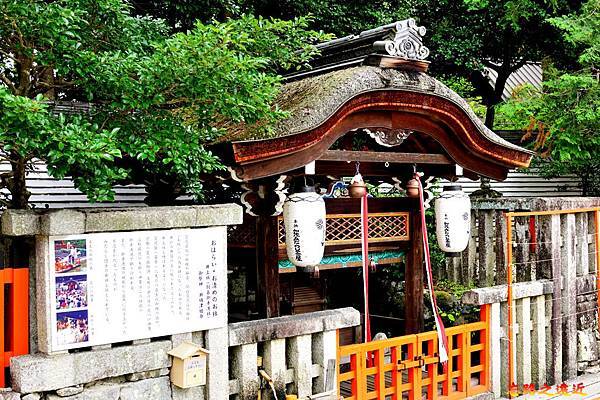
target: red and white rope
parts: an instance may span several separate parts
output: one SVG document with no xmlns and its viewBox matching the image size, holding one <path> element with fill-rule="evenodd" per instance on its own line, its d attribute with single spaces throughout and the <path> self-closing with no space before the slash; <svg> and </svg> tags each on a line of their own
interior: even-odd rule
<svg viewBox="0 0 600 400">
<path fill-rule="evenodd" d="M 436 297 L 433 288 L 433 277 L 430 256 L 430 251 L 428 239 L 424 204 L 423 187 L 419 176 L 416 172 L 414 178 L 417 180 L 419 186 L 420 208 L 421 222 L 423 242 L 425 258 L 425 263 L 429 293 L 431 301 L 438 339 L 439 359 L 446 369 L 448 358 L 448 342 L 444 325 L 438 310 Z"/>
</svg>

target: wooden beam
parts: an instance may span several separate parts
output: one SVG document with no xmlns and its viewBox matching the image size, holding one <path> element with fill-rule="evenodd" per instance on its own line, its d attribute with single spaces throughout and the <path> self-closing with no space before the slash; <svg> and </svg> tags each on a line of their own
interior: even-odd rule
<svg viewBox="0 0 600 400">
<path fill-rule="evenodd" d="M 327 150 L 324 154 L 319 157 L 318 160 L 327 161 L 348 161 L 371 162 L 385 162 L 403 164 L 427 164 L 448 165 L 455 164 L 450 158 L 443 154 L 410 153 L 388 152 L 364 151 L 328 150 Z"/>
<path fill-rule="evenodd" d="M 405 276 L 405 334 L 414 334 L 423 332 L 424 328 L 424 301 L 423 297 L 424 291 L 423 282 L 424 254 L 423 245 L 421 216 L 419 211 L 413 211 L 411 214 L 411 224 L 410 229 L 412 246 L 406 257 Z"/>
<path fill-rule="evenodd" d="M 405 182 L 412 178 L 412 164 L 391 164 L 386 167 L 385 162 L 371 163 L 365 162 L 360 165 L 360 171 L 363 176 L 372 178 L 381 177 L 395 177 Z M 354 162 L 324 161 L 316 160 L 316 175 L 320 175 L 327 176 L 327 175 L 340 177 L 345 176 L 353 176 L 357 170 Z M 443 177 L 450 180 L 456 173 L 455 165 L 446 165 L 418 164 L 418 170 L 428 176 Z M 288 175 L 303 175 L 303 170 L 299 170 L 288 173 Z"/>
<path fill-rule="evenodd" d="M 256 257 L 257 279 L 256 298 L 257 310 L 261 317 L 267 318 L 278 317 L 280 314 L 280 289 L 278 259 L 278 232 L 277 217 L 259 215 L 256 219 Z"/>
</svg>

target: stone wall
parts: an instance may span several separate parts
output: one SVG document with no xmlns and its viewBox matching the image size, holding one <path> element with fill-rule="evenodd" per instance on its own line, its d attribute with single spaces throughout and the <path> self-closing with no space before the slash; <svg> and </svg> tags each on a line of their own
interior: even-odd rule
<svg viewBox="0 0 600 400">
<path fill-rule="evenodd" d="M 41 276 L 47 253 L 42 244 L 49 235 L 73 235 L 91 233 L 222 226 L 242 223 L 242 209 L 236 205 L 213 206 L 165 207 L 154 208 L 57 210 L 42 212 L 9 210 L 3 213 L 1 219 L 1 230 L 4 238 L 28 238 L 36 242 L 37 253 L 32 256 L 29 267 L 31 276 L 30 349 L 31 354 L 12 358 L 10 364 L 12 391 L 0 392 L 0 399 L 55 400 L 65 398 L 71 400 L 143 400 L 225 399 L 229 396 L 228 357 L 228 327 L 156 338 L 105 345 L 53 354 L 45 354 L 38 352 L 40 340 L 45 340 L 44 328 L 38 322 L 45 318 L 46 306 L 35 300 L 46 295 Z M 167 352 L 185 340 L 191 340 L 209 350 L 206 386 L 184 390 L 171 385 L 169 377 L 171 362 Z M 226 310 L 227 299 L 225 295 L 221 300 Z"/>
<path fill-rule="evenodd" d="M 514 368 L 515 383 L 521 388 L 525 384 L 533 384 L 538 388 L 544 385 L 558 384 L 586 373 L 598 373 L 600 361 L 598 346 L 598 319 L 595 275 L 586 275 L 575 279 L 572 283 L 577 293 L 573 299 L 566 297 L 555 297 L 555 282 L 549 278 L 530 282 L 519 282 L 512 285 L 513 306 L 512 345 L 516 362 Z M 491 388 L 496 397 L 507 395 L 508 383 L 508 317 L 507 284 L 490 287 L 473 289 L 466 292 L 462 298 L 462 302 L 469 305 L 490 306 L 490 330 Z M 564 313 L 564 304 L 576 299 L 577 313 Z"/>
<path fill-rule="evenodd" d="M 570 197 L 566 198 L 526 198 L 472 199 L 471 236 L 468 246 L 459 257 L 447 257 L 446 266 L 435 271 L 440 278 L 478 287 L 485 287 L 504 284 L 507 279 L 506 254 L 507 228 L 504 213 L 509 212 L 529 212 L 586 209 L 600 206 L 600 198 Z M 532 221 L 529 216 L 513 217 L 513 262 L 520 267 L 515 269 L 513 279 L 518 282 L 524 282 L 552 277 L 552 267 L 549 242 L 551 216 L 534 216 Z M 573 213 L 571 217 L 561 216 L 562 224 L 570 223 L 567 219 L 574 218 L 573 224 L 563 228 L 573 228 L 572 236 L 577 237 L 574 250 L 577 256 L 576 271 L 577 276 L 596 272 L 594 252 L 595 217 L 594 212 Z M 562 248 L 567 240 L 559 240 L 559 244 Z M 534 242 L 538 243 L 534 246 L 529 246 Z"/>
<path fill-rule="evenodd" d="M 12 358 L 10 364 L 12 390 L 0 390 L 0 400 L 195 400 L 256 399 L 260 384 L 256 356 L 263 356 L 265 370 L 274 378 L 276 387 L 281 393 L 287 388 L 305 398 L 335 384 L 335 367 L 331 369 L 331 361 L 336 355 L 336 330 L 360 324 L 360 314 L 354 309 L 327 310 L 315 313 L 231 324 L 216 329 L 92 347 L 50 354 L 39 352 L 39 342 L 48 334 L 35 322 L 46 317 L 44 307 L 34 300 L 48 295 L 40 285 L 44 278 L 33 272 L 46 260 L 48 251 L 38 244 L 38 254 L 31 259 L 30 268 L 33 283 L 30 332 L 31 354 Z M 3 236 L 35 238 L 46 243 L 48 235 L 61 235 L 158 229 L 207 227 L 241 223 L 241 207 L 233 205 L 224 206 L 119 209 L 113 210 L 61 210 L 42 213 L 17 211 L 6 211 L 1 218 Z M 206 385 L 182 390 L 170 383 L 171 358 L 166 353 L 184 341 L 191 341 L 209 350 Z M 264 392 L 264 398 L 269 399 L 270 393 Z"/>
<path fill-rule="evenodd" d="M 598 329 L 598 303 L 596 290 L 596 283 L 595 274 L 577 278 L 577 304 L 576 308 L 577 316 L 577 370 L 580 372 L 591 372 L 596 373 L 600 372 L 600 356 L 598 347 L 598 343 L 600 336 Z"/>
</svg>

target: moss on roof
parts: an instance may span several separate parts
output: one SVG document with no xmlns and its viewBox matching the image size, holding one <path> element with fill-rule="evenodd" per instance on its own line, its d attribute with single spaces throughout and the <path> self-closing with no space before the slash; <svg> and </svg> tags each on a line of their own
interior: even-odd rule
<svg viewBox="0 0 600 400">
<path fill-rule="evenodd" d="M 267 132 L 255 126 L 244 125 L 226 126 L 227 132 L 219 141 L 246 141 L 285 137 L 314 129 L 323 123 L 348 101 L 363 92 L 391 89 L 398 89 L 435 95 L 446 99 L 456 104 L 467 113 L 480 132 L 489 139 L 506 147 L 524 150 L 504 140 L 488 129 L 474 113 L 466 101 L 439 81 L 425 73 L 368 66 L 358 66 L 309 77 L 283 85 L 275 103 L 277 107 L 288 113 L 288 117 L 281 120 Z"/>
</svg>

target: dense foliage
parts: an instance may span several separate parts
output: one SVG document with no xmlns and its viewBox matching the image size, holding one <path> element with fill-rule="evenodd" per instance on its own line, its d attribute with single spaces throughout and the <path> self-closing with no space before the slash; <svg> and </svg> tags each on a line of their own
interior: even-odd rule
<svg viewBox="0 0 600 400">
<path fill-rule="evenodd" d="M 430 28 L 427 43 L 431 50 L 432 67 L 433 73 L 466 77 L 474 84 L 487 110 L 485 118 L 486 125 L 491 128 L 494 124 L 496 107 L 502 100 L 503 89 L 510 74 L 529 61 L 538 61 L 546 57 L 551 57 L 560 63 L 571 63 L 574 55 L 559 44 L 563 41 L 558 30 L 546 19 L 569 11 L 578 4 L 563 0 L 550 1 L 544 0 L 502 0 L 498 1 L 478 0 L 427 0 L 415 3 L 414 14 L 422 24 Z M 493 89 L 489 84 L 484 67 L 494 71 L 497 77 Z"/>
<path fill-rule="evenodd" d="M 32 161 L 39 158 L 47 162 L 51 174 L 56 177 L 73 175 L 76 186 L 95 200 L 112 199 L 114 183 L 135 182 L 146 183 L 162 196 L 156 202 L 168 202 L 184 191 L 199 192 L 198 176 L 221 167 L 219 160 L 204 147 L 223 134 L 219 127 L 228 122 L 252 124 L 261 121 L 260 129 L 269 129 L 270 124 L 284 115 L 271 105 L 280 85 L 280 78 L 274 71 L 304 63 L 315 53 L 314 42 L 328 37 L 308 29 L 309 19 L 299 18 L 290 21 L 268 20 L 246 16 L 220 23 L 196 24 L 186 33 L 169 34 L 169 28 L 160 20 L 149 17 L 135 17 L 128 3 L 121 0 L 0 0 L 0 141 L 3 147 L 0 157 L 11 162 L 12 171 L 3 175 L 3 185 L 13 193 L 6 205 L 19 208 L 26 208 L 29 195 L 25 187 L 25 175 Z M 91 111 L 75 116 L 58 115 L 48 101 L 83 101 L 92 102 Z"/>
<path fill-rule="evenodd" d="M 582 51 L 580 61 L 588 70 L 548 82 L 543 92 L 520 97 L 529 99 L 507 111 L 512 124 L 522 125 L 521 118 L 544 123 L 544 131 L 574 132 L 566 136 L 554 133 L 539 141 L 542 150 L 560 163 L 545 163 L 548 176 L 569 170 L 589 171 L 590 162 L 581 163 L 578 155 L 594 154 L 588 132 L 595 130 L 596 84 L 588 69 L 598 63 L 598 0 L 590 0 L 580 13 L 557 17 L 580 7 L 577 0 L 463 0 L 385 1 L 377 4 L 357 1 L 187 0 L 156 1 L 96 0 L 0 0 L 0 126 L 1 158 L 10 161 L 13 170 L 2 175 L 2 186 L 13 194 L 3 201 L 10 207 L 26 207 L 28 197 L 24 177 L 35 159 L 45 160 L 53 177 L 73 176 L 77 186 L 95 200 L 112 199 L 114 183 L 146 183 L 155 203 L 168 203 L 183 192 L 201 192 L 197 177 L 222 167 L 220 162 L 205 146 L 220 137 L 227 122 L 260 123 L 258 129 L 266 129 L 284 115 L 271 105 L 282 81 L 276 71 L 304 64 L 316 53 L 312 44 L 329 37 L 312 29 L 316 28 L 342 36 L 411 16 L 430 29 L 426 41 L 431 50 L 432 73 L 461 92 L 491 127 L 506 78 L 526 61 L 550 56 L 560 68 L 570 67 L 576 53 Z M 92 104 L 90 111 L 79 115 L 56 115 L 54 102 L 86 101 Z M 550 122 L 551 106 L 556 110 L 573 109 L 574 121 Z M 484 65 L 498 72 L 496 87 L 491 89 L 482 73 Z M 563 46 L 560 31 L 566 32 L 565 40 L 576 46 Z M 264 19 L 271 17 L 286 18 L 290 21 Z M 555 97 L 556 102 L 541 96 L 547 94 Z M 248 13 L 265 16 L 261 18 L 249 17 Z"/>
<path fill-rule="evenodd" d="M 543 156 L 535 161 L 545 176 L 550 177 L 573 173 L 581 179 L 585 195 L 600 196 L 600 179 L 597 173 L 600 166 L 600 85 L 598 72 L 594 67 L 600 60 L 600 24 L 598 16 L 600 9 L 600 0 L 588 0 L 580 13 L 552 19 L 551 22 L 565 31 L 566 39 L 580 49 L 581 55 L 579 59 L 582 68 L 576 71 L 564 71 L 548 68 L 546 80 L 541 91 L 531 87 L 525 88 L 511 101 L 502 108 L 509 122 L 514 124 L 519 128 L 526 128 L 528 136 L 535 138 L 534 148 Z"/>
<path fill-rule="evenodd" d="M 410 17 L 411 7 L 414 0 L 388 0 L 376 2 L 367 2 L 358 0 L 205 0 L 135 0 L 133 3 L 136 10 L 141 14 L 161 17 L 168 21 L 174 29 L 184 31 L 193 27 L 196 20 L 207 22 L 213 19 L 222 20 L 226 18 L 238 18 L 245 14 L 250 14 L 283 19 L 293 19 L 299 16 L 313 15 L 313 21 L 311 26 L 316 29 L 332 33 L 339 37 L 348 35 Z"/>
<path fill-rule="evenodd" d="M 551 57 L 561 64 L 570 64 L 574 59 L 574 54 L 559 44 L 562 40 L 559 30 L 549 22 L 548 18 L 558 16 L 577 8 L 580 2 L 576 0 L 501 0 L 497 1 L 481 0 L 412 0 L 375 2 L 327 0 L 216 0 L 190 1 L 186 0 L 139 0 L 134 3 L 140 12 L 165 17 L 177 29 L 188 29 L 195 17 L 204 21 L 249 13 L 280 18 L 291 18 L 301 15 L 313 14 L 312 27 L 341 36 L 357 33 L 412 16 L 428 29 L 426 41 L 431 51 L 432 73 L 436 75 L 460 77 L 472 80 L 478 90 L 481 101 L 487 108 L 486 123 L 489 127 L 493 126 L 496 105 L 502 101 L 501 95 L 508 76 L 528 61 L 538 61 L 545 57 Z M 498 76 L 495 87 L 491 88 L 484 73 L 484 67 L 494 70 Z"/>
</svg>

